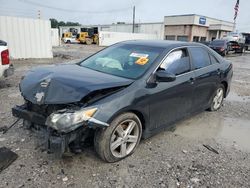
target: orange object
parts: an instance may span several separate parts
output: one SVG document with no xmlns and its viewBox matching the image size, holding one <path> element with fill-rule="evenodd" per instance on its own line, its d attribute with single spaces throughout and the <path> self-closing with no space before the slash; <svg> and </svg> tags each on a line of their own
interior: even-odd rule
<svg viewBox="0 0 250 188">
<path fill-rule="evenodd" d="M 141 65 L 145 65 L 149 60 L 149 59 L 144 57 L 140 57 L 135 63 Z"/>
</svg>

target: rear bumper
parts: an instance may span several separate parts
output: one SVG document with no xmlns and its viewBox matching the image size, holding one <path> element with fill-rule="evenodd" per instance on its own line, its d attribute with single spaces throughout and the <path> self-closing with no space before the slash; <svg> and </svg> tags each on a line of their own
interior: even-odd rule
<svg viewBox="0 0 250 188">
<path fill-rule="evenodd" d="M 212 49 L 215 51 L 219 54 L 222 55 L 225 53 L 225 50 L 221 51 L 220 49 Z"/>
<path fill-rule="evenodd" d="M 14 66 L 11 64 L 10 64 L 8 69 L 5 70 L 3 74 L 4 77 L 8 77 L 14 74 Z"/>
</svg>

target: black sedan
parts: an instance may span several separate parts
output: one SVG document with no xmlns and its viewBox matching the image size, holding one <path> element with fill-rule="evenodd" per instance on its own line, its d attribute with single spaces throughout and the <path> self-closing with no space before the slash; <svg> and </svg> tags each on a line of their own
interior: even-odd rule
<svg viewBox="0 0 250 188">
<path fill-rule="evenodd" d="M 217 39 L 213 41 L 212 41 L 209 46 L 211 48 L 221 55 L 224 56 L 226 56 L 230 50 L 229 42 L 226 40 L 221 40 Z"/>
<path fill-rule="evenodd" d="M 102 159 L 108 162 L 118 161 L 130 155 L 134 152 L 142 138 L 147 138 L 163 130 L 172 126 L 175 122 L 193 114 L 206 110 L 217 111 L 222 105 L 223 100 L 229 92 L 233 72 L 231 63 L 224 59 L 214 51 L 202 44 L 167 41 L 127 41 L 118 43 L 103 50 L 76 64 L 67 64 L 44 67 L 32 70 L 21 80 L 20 91 L 26 103 L 21 106 L 16 106 L 11 110 L 14 116 L 24 119 L 25 126 L 39 130 L 44 130 L 47 150 L 61 154 L 68 151 L 81 151 L 81 143 L 88 138 L 93 138 L 96 151 Z"/>
</svg>

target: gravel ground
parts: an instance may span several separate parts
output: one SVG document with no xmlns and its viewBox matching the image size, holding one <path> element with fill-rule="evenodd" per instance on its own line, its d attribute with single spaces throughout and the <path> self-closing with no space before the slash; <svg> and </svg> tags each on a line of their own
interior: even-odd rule
<svg viewBox="0 0 250 188">
<path fill-rule="evenodd" d="M 3 136 L 0 132 L 0 147 L 8 147 L 18 154 L 19 158 L 6 169 L 0 173 L 0 187 L 250 187 L 250 73 L 250 53 L 243 54 L 232 54 L 226 57 L 234 63 L 234 76 L 231 91 L 222 108 L 217 112 L 204 112 L 176 124 L 176 128 L 170 131 L 163 132 L 147 140 L 143 140 L 134 154 L 126 159 L 112 164 L 105 163 L 98 158 L 92 145 L 86 147 L 84 153 L 65 157 L 61 159 L 57 159 L 52 155 L 46 153 L 41 145 L 41 140 L 33 133 L 24 129 L 20 123 Z M 34 67 L 80 59 L 102 49 L 96 46 L 74 45 L 66 45 L 54 49 L 54 58 L 45 60 L 25 60 L 13 61 L 15 68 L 15 75 L 4 80 L 0 80 L 0 127 L 8 126 L 15 121 L 11 114 L 11 107 L 17 104 L 23 104 L 18 88 L 18 84 L 21 77 L 27 71 Z M 219 154 L 214 153 L 203 146 L 203 144 L 208 145 L 217 150 Z"/>
</svg>

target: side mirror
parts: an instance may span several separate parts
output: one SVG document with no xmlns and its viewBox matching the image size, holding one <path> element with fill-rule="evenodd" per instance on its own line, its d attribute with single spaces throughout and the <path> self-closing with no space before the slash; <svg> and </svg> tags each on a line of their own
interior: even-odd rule
<svg viewBox="0 0 250 188">
<path fill-rule="evenodd" d="M 162 70 L 158 70 L 155 74 L 156 78 L 156 81 L 161 82 L 171 82 L 176 80 L 176 75 L 172 74 L 173 73 L 169 73 L 167 72 Z"/>
</svg>

